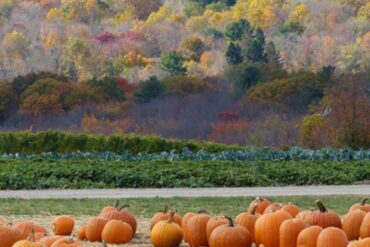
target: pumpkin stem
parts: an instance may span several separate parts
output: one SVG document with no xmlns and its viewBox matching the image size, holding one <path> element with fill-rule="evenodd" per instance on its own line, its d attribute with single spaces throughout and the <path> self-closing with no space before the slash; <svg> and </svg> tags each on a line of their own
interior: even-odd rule
<svg viewBox="0 0 370 247">
<path fill-rule="evenodd" d="M 235 226 L 232 218 L 228 216 L 225 216 L 225 217 L 228 221 L 229 226 L 228 224 L 229 227 L 234 227 Z"/>
<path fill-rule="evenodd" d="M 328 212 L 328 211 L 324 205 L 320 200 L 318 200 L 315 202 L 318 207 L 320 211 L 321 212 L 326 213 L 324 212 Z"/>
<path fill-rule="evenodd" d="M 364 198 L 361 203 L 361 204 L 363 207 L 366 203 L 368 199 L 369 198 Z"/>
<path fill-rule="evenodd" d="M 252 215 L 255 215 L 256 213 L 256 211 L 258 207 L 258 203 L 255 203 L 251 209 L 249 213 Z"/>
<path fill-rule="evenodd" d="M 118 209 L 118 211 L 120 211 L 126 208 L 130 207 L 130 205 L 128 204 L 125 204 L 121 205 Z"/>
<path fill-rule="evenodd" d="M 176 212 L 176 210 L 171 210 L 168 221 L 169 223 L 174 222 L 174 216 Z"/>
</svg>

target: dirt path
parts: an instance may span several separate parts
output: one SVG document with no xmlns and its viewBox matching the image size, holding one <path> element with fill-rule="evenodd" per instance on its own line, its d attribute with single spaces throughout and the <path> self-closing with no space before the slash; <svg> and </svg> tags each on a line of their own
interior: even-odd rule
<svg viewBox="0 0 370 247">
<path fill-rule="evenodd" d="M 370 195 L 370 185 L 346 185 L 344 186 L 300 186 L 278 187 L 261 187 L 239 188 L 191 188 L 159 189 L 109 189 L 73 190 L 45 190 L 23 191 L 0 191 L 0 198 L 13 198 L 36 199 L 59 199 L 82 198 L 142 198 L 165 197 L 222 197 L 245 196 L 293 196 L 316 195 Z"/>
</svg>

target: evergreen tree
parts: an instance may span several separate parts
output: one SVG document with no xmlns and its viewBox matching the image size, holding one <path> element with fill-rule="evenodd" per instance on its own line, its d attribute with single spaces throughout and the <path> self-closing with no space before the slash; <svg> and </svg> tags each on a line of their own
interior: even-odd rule
<svg viewBox="0 0 370 247">
<path fill-rule="evenodd" d="M 243 59 L 242 50 L 239 44 L 232 42 L 231 41 L 229 45 L 227 48 L 226 53 L 225 55 L 228 63 L 231 64 L 239 64 L 243 62 Z"/>
<path fill-rule="evenodd" d="M 253 37 L 247 45 L 246 54 L 245 54 L 248 59 L 253 62 L 267 62 L 267 57 L 265 51 L 265 37 L 263 32 L 259 27 L 255 32 Z"/>
<path fill-rule="evenodd" d="M 280 57 L 273 42 L 271 42 L 271 41 L 267 43 L 266 48 L 266 55 L 267 61 L 269 65 L 275 68 L 282 68 L 282 63 L 281 65 Z"/>
<path fill-rule="evenodd" d="M 141 103 L 147 103 L 151 101 L 153 99 L 159 97 L 164 93 L 165 89 L 165 87 L 161 81 L 160 81 L 155 77 L 151 77 L 150 79 L 142 83 L 141 88 L 137 91 L 134 94 L 134 98 L 136 102 Z"/>
</svg>

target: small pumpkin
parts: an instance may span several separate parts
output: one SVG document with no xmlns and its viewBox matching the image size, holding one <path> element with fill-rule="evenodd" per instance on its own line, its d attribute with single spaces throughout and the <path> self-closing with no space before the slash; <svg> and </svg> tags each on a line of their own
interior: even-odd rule
<svg viewBox="0 0 370 247">
<path fill-rule="evenodd" d="M 109 244 L 121 244 L 128 243 L 133 237 L 133 232 L 132 227 L 128 224 L 119 220 L 110 220 L 105 226 L 102 233 L 102 240 Z"/>
<path fill-rule="evenodd" d="M 206 213 L 207 213 L 206 210 L 200 210 L 196 213 L 197 212 L 189 212 L 185 214 L 182 220 L 181 228 L 182 226 L 184 236 L 183 237 L 185 242 L 189 242 L 187 240 L 187 235 L 185 231 L 185 227 L 187 224 L 190 218 L 191 218 L 197 215 L 197 214 Z"/>
<path fill-rule="evenodd" d="M 77 239 L 80 240 L 84 241 L 87 240 L 86 235 L 86 225 L 82 226 L 78 229 L 77 234 Z"/>
<path fill-rule="evenodd" d="M 316 243 L 319 235 L 323 229 L 319 226 L 310 226 L 310 227 L 303 229 L 299 234 L 297 240 L 297 247 L 316 247 Z"/>
<path fill-rule="evenodd" d="M 181 243 L 183 239 L 183 231 L 181 227 L 176 223 L 174 221 L 175 212 L 174 211 L 170 213 L 170 216 L 168 220 L 159 221 L 157 224 L 155 224 L 151 232 L 151 236 L 150 236 L 152 244 L 156 247 L 178 247 Z"/>
<path fill-rule="evenodd" d="M 112 211 L 114 211 L 118 209 L 119 207 L 119 202 L 118 200 L 116 201 L 115 202 L 113 206 L 107 206 L 102 209 L 100 213 L 100 215 L 103 215 Z"/>
<path fill-rule="evenodd" d="M 86 225 L 86 229 L 85 231 L 87 240 L 88 240 L 91 242 L 97 242 L 95 241 L 101 242 L 102 240 L 102 233 L 106 224 L 107 224 L 109 220 L 101 217 L 95 217 L 97 218 L 90 219 Z"/>
<path fill-rule="evenodd" d="M 209 246 L 212 247 L 250 247 L 252 244 L 252 238 L 250 234 L 246 228 L 242 226 L 238 225 L 234 225 L 232 218 L 228 217 L 226 217 L 228 221 L 228 224 L 217 227 L 212 233 L 210 237 Z"/>
<path fill-rule="evenodd" d="M 215 228 L 216 229 L 219 226 L 224 225 L 228 223 L 228 219 L 224 216 L 215 216 L 217 217 L 212 217 L 207 223 L 206 229 L 207 241 L 209 242 L 211 234 Z"/>
<path fill-rule="evenodd" d="M 280 241 L 280 226 L 285 220 L 292 219 L 291 215 L 285 211 L 280 210 L 275 212 L 262 215 L 258 218 L 255 224 L 255 239 L 257 246 L 262 245 L 266 247 L 279 247 Z"/>
<path fill-rule="evenodd" d="M 358 241 L 354 241 L 350 243 L 347 247 L 369 247 L 370 245 L 370 238 L 366 238 Z"/>
<path fill-rule="evenodd" d="M 357 203 L 351 206 L 350 211 L 358 209 L 362 210 L 366 212 L 370 212 L 370 204 L 367 204 L 368 198 L 364 198 L 361 203 Z"/>
<path fill-rule="evenodd" d="M 130 206 L 126 204 L 123 205 L 113 210 L 109 208 L 103 209 L 104 212 L 101 213 L 100 216 L 109 220 L 111 220 L 115 219 L 116 220 L 120 220 L 127 223 L 132 227 L 134 234 L 136 233 L 137 225 L 137 221 L 135 217 L 129 212 L 128 212 L 127 208 Z"/>
<path fill-rule="evenodd" d="M 282 210 L 287 211 L 293 218 L 297 216 L 300 212 L 300 207 L 299 209 L 298 205 L 292 203 L 288 203 L 288 204 L 283 205 L 281 209 Z"/>
<path fill-rule="evenodd" d="M 363 219 L 363 220 L 360 227 L 360 237 L 364 239 L 365 238 L 369 238 L 370 236 L 370 212 L 368 213 L 367 213 Z"/>
<path fill-rule="evenodd" d="M 55 235 L 64 235 L 62 236 L 70 235 L 73 231 L 75 223 L 74 219 L 70 216 L 66 215 L 62 215 L 55 218 L 52 224 L 53 224 L 53 231 Z"/>
<path fill-rule="evenodd" d="M 235 223 L 244 227 L 248 230 L 252 238 L 252 242 L 255 242 L 255 239 L 254 235 L 255 231 L 255 224 L 260 214 L 256 213 L 257 207 L 259 205 L 254 205 L 256 206 L 252 208 L 251 211 L 242 213 L 238 215 L 237 216 L 235 219 Z"/>
<path fill-rule="evenodd" d="M 45 235 L 45 236 L 49 234 L 48 233 L 47 230 L 43 227 L 39 225 L 35 224 L 31 221 L 24 221 L 17 223 L 14 228 L 18 228 L 21 232 L 23 237 L 23 239 L 25 239 L 29 238 L 32 234 L 33 233 L 41 233 Z"/>
<path fill-rule="evenodd" d="M 316 247 L 347 247 L 348 243 L 348 240 L 346 235 L 344 231 L 336 227 L 327 227 L 320 233 L 318 238 L 317 240 Z"/>
<path fill-rule="evenodd" d="M 44 247 L 41 244 L 33 241 L 27 240 L 21 240 L 17 242 L 11 247 Z"/>
<path fill-rule="evenodd" d="M 0 247 L 12 247 L 14 243 L 15 243 L 23 239 L 23 236 L 21 232 L 18 228 L 14 228 L 9 226 L 4 225 L 0 225 Z"/>
<path fill-rule="evenodd" d="M 310 225 L 317 225 L 322 227 L 323 228 L 332 227 L 336 227 L 341 228 L 342 225 L 340 216 L 333 211 L 328 211 L 322 202 L 318 200 L 316 203 L 319 209 L 318 211 L 314 211 L 305 215 L 304 220 L 304 221 Z"/>
<path fill-rule="evenodd" d="M 58 236 L 53 236 L 51 237 L 45 237 L 39 240 L 38 242 L 44 247 L 51 247 L 53 243 L 54 243 L 58 240 L 64 237 Z"/>
<path fill-rule="evenodd" d="M 195 247 L 204 246 L 208 246 L 207 236 L 206 231 L 208 221 L 212 218 L 207 214 L 202 212 L 198 214 L 189 218 L 186 223 L 183 227 L 184 236 L 186 236 L 186 240 L 191 246 Z"/>
<path fill-rule="evenodd" d="M 79 241 L 73 240 L 72 238 L 66 239 L 67 238 L 62 238 L 60 239 L 53 243 L 54 244 L 50 247 L 83 247 L 83 243 Z"/>
<path fill-rule="evenodd" d="M 152 229 L 157 222 L 164 220 L 168 220 L 170 216 L 170 212 L 168 212 L 168 207 L 166 206 L 163 211 L 161 211 L 157 213 L 152 217 L 151 222 L 150 229 Z M 174 222 L 181 226 L 182 220 L 181 216 L 176 213 L 173 218 Z"/>
<path fill-rule="evenodd" d="M 249 204 L 248 211 L 250 212 L 256 204 L 257 205 L 257 209 L 256 207 L 255 212 L 258 214 L 263 214 L 263 213 L 265 210 L 270 204 L 269 200 L 265 198 L 257 197 Z"/>
<path fill-rule="evenodd" d="M 283 222 L 280 227 L 280 247 L 296 247 L 298 236 L 301 231 L 305 229 L 307 225 L 303 220 L 299 219 L 288 219 Z"/>
<path fill-rule="evenodd" d="M 366 214 L 366 212 L 359 209 L 354 209 L 356 210 L 351 210 L 345 217 L 343 221 L 342 229 L 343 229 L 347 236 L 348 240 L 355 240 L 359 238 L 360 234 L 360 228 L 363 220 Z"/>
<path fill-rule="evenodd" d="M 285 205 L 281 203 L 273 203 L 271 204 L 267 207 L 266 208 L 263 213 L 264 214 L 271 213 L 279 210 L 283 208 L 282 207 Z"/>
<path fill-rule="evenodd" d="M 304 220 L 304 219 L 306 216 L 307 215 L 313 212 L 314 210 L 315 212 L 315 209 L 311 209 L 309 210 L 305 210 L 298 213 L 295 217 L 296 218 Z"/>
</svg>

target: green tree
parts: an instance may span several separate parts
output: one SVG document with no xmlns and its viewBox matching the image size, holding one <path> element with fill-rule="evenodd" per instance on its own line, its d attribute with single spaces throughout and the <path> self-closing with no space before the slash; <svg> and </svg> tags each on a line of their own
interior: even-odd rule
<svg viewBox="0 0 370 247">
<path fill-rule="evenodd" d="M 123 101 L 125 98 L 124 92 L 122 90 L 119 86 L 114 78 L 105 78 L 101 80 L 95 79 L 91 80 L 88 82 L 89 84 L 102 90 L 105 94 L 109 96 L 111 101 L 112 100 Z"/>
<path fill-rule="evenodd" d="M 136 102 L 141 103 L 147 103 L 151 101 L 151 100 L 159 97 L 163 94 L 165 90 L 165 86 L 155 77 L 151 77 L 149 80 L 142 82 L 141 86 L 134 94 L 134 98 Z"/>
<path fill-rule="evenodd" d="M 243 61 L 242 49 L 241 48 L 239 44 L 232 42 L 231 41 L 229 45 L 227 48 L 225 56 L 226 56 L 226 59 L 229 64 L 233 64 L 233 65 L 242 63 Z"/>
<path fill-rule="evenodd" d="M 191 58 L 196 61 L 199 61 L 199 59 L 203 51 L 205 46 L 203 41 L 199 38 L 194 36 L 186 39 L 181 43 L 181 47 L 184 49 L 188 50 L 190 53 Z"/>
<path fill-rule="evenodd" d="M 241 73 L 239 77 L 234 83 L 234 95 L 237 97 L 244 95 L 247 90 L 252 86 L 262 79 L 262 73 L 257 67 L 253 66 L 247 66 Z"/>
<path fill-rule="evenodd" d="M 271 42 L 271 41 L 267 43 L 265 51 L 266 53 L 266 58 L 269 65 L 274 68 L 282 68 L 282 63 L 281 65 L 280 57 L 273 42 Z"/>
<path fill-rule="evenodd" d="M 4 120 L 8 115 L 9 114 L 17 110 L 17 106 L 18 104 L 16 95 L 10 83 L 6 82 L 0 82 L 0 120 Z"/>
<path fill-rule="evenodd" d="M 199 2 L 191 1 L 187 1 L 185 7 L 184 11 L 185 15 L 185 16 L 189 17 L 194 16 L 199 16 L 203 15 L 205 9 L 204 8 Z"/>
<path fill-rule="evenodd" d="M 242 19 L 237 22 L 233 22 L 231 23 L 226 27 L 225 36 L 231 40 L 232 41 L 237 41 L 242 39 L 244 37 L 242 36 L 248 35 L 252 32 L 253 34 L 253 30 L 249 23 L 244 19 Z"/>
<path fill-rule="evenodd" d="M 186 69 L 183 65 L 185 61 L 185 58 L 179 53 L 175 51 L 171 51 L 173 52 L 168 52 L 163 54 L 160 61 L 161 68 L 166 71 L 171 73 L 172 74 L 184 74 L 186 73 Z"/>
<path fill-rule="evenodd" d="M 251 40 L 248 44 L 246 51 L 246 58 L 251 61 L 254 62 L 267 62 L 267 59 L 265 51 L 265 37 L 263 31 L 259 28 L 255 30 L 255 34 Z"/>
<path fill-rule="evenodd" d="M 210 10 L 216 12 L 221 12 L 227 10 L 228 7 L 225 3 L 221 2 L 215 2 L 211 3 L 207 5 L 206 6 L 206 10 Z"/>
</svg>

